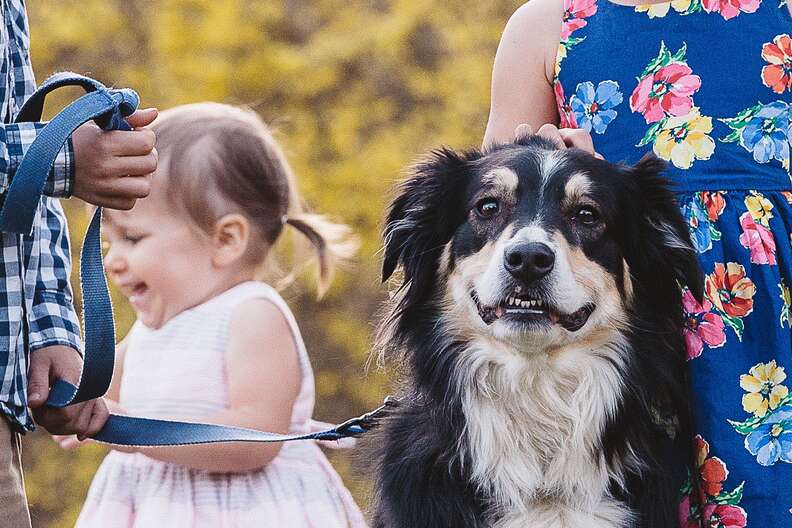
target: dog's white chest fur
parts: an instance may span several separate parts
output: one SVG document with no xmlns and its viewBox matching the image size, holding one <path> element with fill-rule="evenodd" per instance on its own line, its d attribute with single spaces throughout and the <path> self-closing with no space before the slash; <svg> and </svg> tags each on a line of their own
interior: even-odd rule
<svg viewBox="0 0 792 528">
<path fill-rule="evenodd" d="M 630 516 L 626 508 L 608 496 L 608 484 L 611 479 L 621 480 L 621 471 L 608 467 L 602 453 L 601 436 L 608 417 L 614 413 L 621 397 L 622 381 L 617 366 L 622 360 L 619 347 L 610 347 L 605 351 L 591 350 L 585 344 L 562 351 L 552 357 L 546 354 L 526 355 L 507 350 L 502 343 L 478 340 L 471 344 L 462 356 L 459 364 L 466 432 L 462 443 L 471 467 L 472 478 L 498 508 L 494 513 L 497 528 L 523 527 L 572 528 L 582 527 L 613 528 L 625 526 Z"/>
</svg>

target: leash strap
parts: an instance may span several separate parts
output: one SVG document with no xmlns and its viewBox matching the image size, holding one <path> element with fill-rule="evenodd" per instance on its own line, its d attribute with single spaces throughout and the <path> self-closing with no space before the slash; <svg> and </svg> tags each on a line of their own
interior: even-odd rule
<svg viewBox="0 0 792 528">
<path fill-rule="evenodd" d="M 40 121 L 47 93 L 64 86 L 80 86 L 88 92 L 67 106 L 42 129 L 29 147 L 12 180 L 0 212 L 0 230 L 29 235 L 33 229 L 33 224 L 48 175 L 60 150 L 74 131 L 91 119 L 104 130 L 132 130 L 125 120 L 139 105 L 139 96 L 131 89 L 110 89 L 94 79 L 70 72 L 62 72 L 49 77 L 25 103 L 14 122 Z M 81 252 L 80 277 L 83 295 L 83 313 L 85 352 L 81 377 L 77 387 L 63 380 L 55 380 L 46 405 L 58 408 L 100 397 L 106 393 L 112 377 L 115 355 L 115 336 L 112 306 L 105 276 L 101 248 L 101 208 L 97 208 L 85 234 Z M 280 442 L 294 440 L 336 440 L 361 434 L 373 426 L 380 415 L 395 404 L 395 400 L 387 398 L 381 407 L 329 429 L 313 433 L 286 435 L 243 428 L 201 423 L 170 421 L 122 415 L 111 415 L 103 428 L 93 439 L 105 443 L 133 446 L 168 446 L 237 441 L 262 442 Z"/>
</svg>

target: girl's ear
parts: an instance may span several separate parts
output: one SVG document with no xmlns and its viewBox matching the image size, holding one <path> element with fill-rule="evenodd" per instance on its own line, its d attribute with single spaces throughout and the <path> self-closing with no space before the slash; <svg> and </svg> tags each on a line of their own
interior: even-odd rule
<svg viewBox="0 0 792 528">
<path fill-rule="evenodd" d="M 243 215 L 237 214 L 227 214 L 219 219 L 215 224 L 211 239 L 213 265 L 221 268 L 226 267 L 235 263 L 245 255 L 248 249 L 250 241 L 250 225 L 247 219 Z"/>
</svg>

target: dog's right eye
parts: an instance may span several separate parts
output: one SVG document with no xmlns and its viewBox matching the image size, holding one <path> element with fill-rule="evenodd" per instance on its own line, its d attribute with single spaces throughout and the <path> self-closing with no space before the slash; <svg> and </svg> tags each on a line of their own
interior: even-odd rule
<svg viewBox="0 0 792 528">
<path fill-rule="evenodd" d="M 480 217 L 485 218 L 490 218 L 496 215 L 500 210 L 500 204 L 498 200 L 494 198 L 484 198 L 477 203 L 475 207 L 476 212 Z"/>
</svg>

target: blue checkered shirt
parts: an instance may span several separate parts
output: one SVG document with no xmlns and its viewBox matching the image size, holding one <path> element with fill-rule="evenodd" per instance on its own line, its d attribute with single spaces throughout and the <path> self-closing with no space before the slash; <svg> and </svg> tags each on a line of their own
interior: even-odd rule
<svg viewBox="0 0 792 528">
<path fill-rule="evenodd" d="M 0 411 L 21 431 L 32 430 L 34 425 L 27 406 L 27 374 L 29 354 L 43 347 L 57 344 L 69 346 L 80 351 L 82 346 L 69 283 L 70 257 L 66 218 L 57 198 L 69 196 L 73 179 L 73 150 L 70 142 L 61 152 L 49 176 L 44 195 L 40 201 L 33 233 L 23 236 L 1 231 L 0 284 Z M 35 81 L 29 57 L 29 32 L 24 0 L 0 0 L 0 15 L 4 24 L 0 35 L 0 170 L 0 202 L 4 197 L 14 174 L 27 148 L 34 140 L 43 123 L 11 123 L 16 112 L 35 89 Z"/>
</svg>

